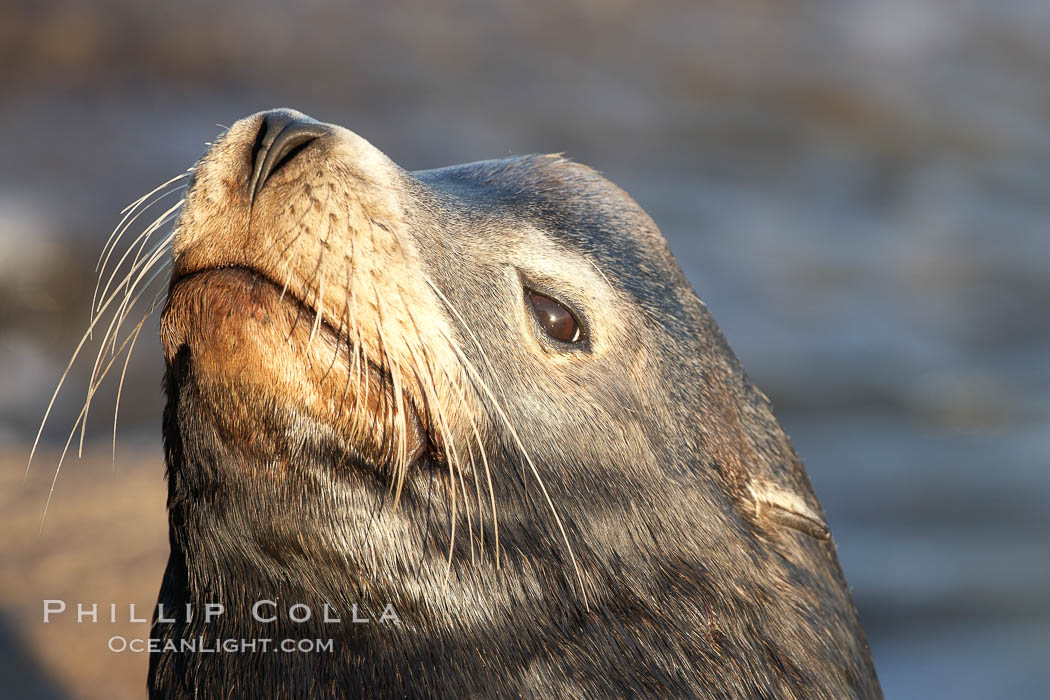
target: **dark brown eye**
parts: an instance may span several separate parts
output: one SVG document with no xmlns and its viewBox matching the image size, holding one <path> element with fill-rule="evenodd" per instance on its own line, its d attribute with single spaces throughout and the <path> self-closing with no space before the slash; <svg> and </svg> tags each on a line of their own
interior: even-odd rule
<svg viewBox="0 0 1050 700">
<path fill-rule="evenodd" d="M 546 333 L 553 338 L 564 342 L 577 343 L 581 338 L 581 329 L 575 318 L 567 308 L 551 298 L 535 292 L 528 292 L 528 298 L 537 320 Z"/>
</svg>

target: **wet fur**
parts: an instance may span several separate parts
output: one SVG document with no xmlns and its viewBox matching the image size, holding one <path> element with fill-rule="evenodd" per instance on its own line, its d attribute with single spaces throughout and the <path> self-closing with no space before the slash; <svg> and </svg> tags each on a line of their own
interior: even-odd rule
<svg viewBox="0 0 1050 700">
<path fill-rule="evenodd" d="M 164 429 L 168 468 L 171 555 L 159 598 L 168 608 L 222 601 L 228 611 L 219 621 L 153 625 L 155 638 L 337 638 L 334 654 L 152 654 L 149 681 L 151 697 L 673 696 L 799 698 L 880 697 L 870 655 L 812 488 L 790 443 L 675 262 L 655 225 L 630 197 L 593 171 L 557 156 L 533 156 L 408 174 L 370 152 L 366 163 L 341 164 L 338 146 L 312 157 L 336 161 L 317 175 L 341 192 L 366 191 L 347 207 L 344 236 L 360 236 L 360 221 L 379 222 L 389 257 L 374 268 L 354 257 L 355 271 L 327 289 L 377 289 L 378 308 L 359 310 L 358 320 L 414 308 L 416 324 L 386 325 L 383 340 L 363 332 L 360 346 L 374 363 L 372 414 L 385 422 L 374 440 L 358 420 L 365 404 L 311 403 L 300 396 L 314 390 L 332 399 L 354 378 L 349 323 L 304 266 L 291 283 L 267 269 L 262 238 L 290 227 L 276 191 L 263 226 L 240 219 L 221 188 L 243 184 L 233 165 L 259 119 L 238 123 L 198 167 L 176 232 L 175 267 L 190 280 L 173 285 L 162 325 L 167 362 Z M 561 351 L 530 331 L 516 269 L 581 312 L 593 338 L 589 351 Z M 354 602 L 376 616 L 389 601 L 403 624 L 254 623 L 247 612 L 258 599 L 333 605 L 347 614 Z M 396 509 L 393 505 L 401 432 L 392 377 L 396 367 L 426 427 L 428 446 L 404 472 Z M 291 372 L 301 392 L 267 381 Z M 209 278 L 221 257 L 240 268 Z M 410 287 L 395 294 L 385 287 L 393 278 Z M 287 202 L 298 182 L 290 177 L 281 196 Z M 536 266 L 536 251 L 546 250 L 553 262 Z M 432 394 L 421 369 L 432 365 Z"/>
</svg>

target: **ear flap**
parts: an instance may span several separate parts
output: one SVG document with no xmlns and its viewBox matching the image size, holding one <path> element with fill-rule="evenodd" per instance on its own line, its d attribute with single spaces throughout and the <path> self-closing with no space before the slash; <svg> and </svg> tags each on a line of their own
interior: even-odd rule
<svg viewBox="0 0 1050 700">
<path fill-rule="evenodd" d="M 813 537 L 826 540 L 830 538 L 830 531 L 820 515 L 808 506 L 803 499 L 793 492 L 786 491 L 768 482 L 752 481 L 748 486 L 755 503 L 756 516 L 769 520 L 776 524 L 794 529 Z"/>
<path fill-rule="evenodd" d="M 743 515 L 759 527 L 787 527 L 817 539 L 830 539 L 830 533 L 802 465 L 795 454 L 787 437 L 773 415 L 767 398 L 741 376 L 734 377 L 731 371 L 721 375 L 716 370 L 705 375 L 703 385 L 705 402 L 704 413 L 710 419 L 701 434 L 702 444 L 720 467 L 719 471 L 726 482 L 728 494 L 737 501 Z"/>
</svg>

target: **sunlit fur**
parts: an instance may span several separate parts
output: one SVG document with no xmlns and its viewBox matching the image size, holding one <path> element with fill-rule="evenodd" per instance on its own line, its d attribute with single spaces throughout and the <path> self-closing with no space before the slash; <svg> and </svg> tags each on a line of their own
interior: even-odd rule
<svg viewBox="0 0 1050 700">
<path fill-rule="evenodd" d="M 129 306 L 170 248 L 173 277 L 161 323 L 168 401 L 164 422 L 168 467 L 171 556 L 159 599 L 168 607 L 221 601 L 229 612 L 218 622 L 155 623 L 155 638 L 336 638 L 334 654 L 152 654 L 149 687 L 154 697 L 534 696 L 877 697 L 880 693 L 864 638 L 811 485 L 763 394 L 751 385 L 706 309 L 687 283 L 654 223 L 627 194 L 590 169 L 557 156 L 531 156 L 408 173 L 354 133 L 334 126 L 270 179 L 253 203 L 248 196 L 252 149 L 262 114 L 233 124 L 195 167 L 171 237 L 130 257 L 133 275 L 101 286 L 98 305 Z M 402 624 L 255 623 L 249 616 L 250 603 L 263 599 L 379 611 L 392 602 Z M 588 332 L 584 346 L 566 349 L 537 332 L 523 293 L 523 283 L 570 306 Z"/>
</svg>

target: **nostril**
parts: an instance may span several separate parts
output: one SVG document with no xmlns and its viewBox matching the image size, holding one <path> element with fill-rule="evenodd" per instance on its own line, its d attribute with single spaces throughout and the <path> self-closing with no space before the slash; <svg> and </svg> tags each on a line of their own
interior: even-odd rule
<svg viewBox="0 0 1050 700">
<path fill-rule="evenodd" d="M 252 184 L 254 187 L 254 178 L 258 168 L 256 164 L 261 162 L 259 155 L 263 148 L 268 134 L 271 142 L 275 136 L 272 124 L 267 118 L 264 118 L 258 131 L 252 149 L 249 163 L 252 167 Z"/>
<path fill-rule="evenodd" d="M 280 169 L 320 135 L 311 131 L 302 131 L 296 130 L 295 133 L 287 134 L 288 128 L 286 129 L 271 147 L 266 157 L 267 162 L 262 169 L 257 187 L 261 188 L 269 177 Z"/>
<path fill-rule="evenodd" d="M 329 131 L 327 126 L 312 119 L 287 110 L 274 110 L 264 115 L 251 152 L 252 176 L 248 186 L 252 202 L 271 176 L 279 170 L 312 142 Z"/>
</svg>

